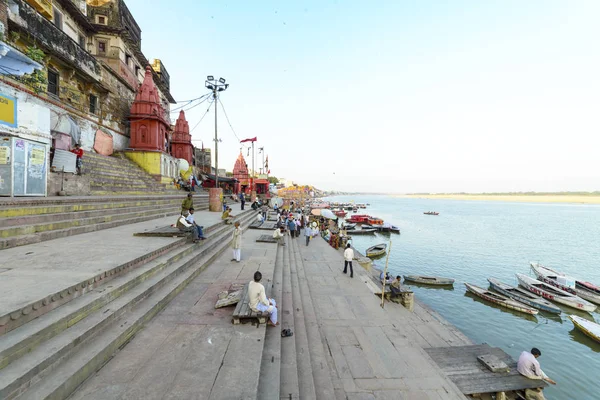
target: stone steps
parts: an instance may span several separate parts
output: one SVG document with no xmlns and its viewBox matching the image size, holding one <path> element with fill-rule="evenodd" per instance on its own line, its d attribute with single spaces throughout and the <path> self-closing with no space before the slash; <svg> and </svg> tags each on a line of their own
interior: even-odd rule
<svg viewBox="0 0 600 400">
<path fill-rule="evenodd" d="M 303 318 L 300 323 L 305 328 L 310 360 L 310 371 L 312 375 L 312 386 L 315 392 L 315 396 L 310 398 L 327 400 L 336 398 L 333 384 L 325 353 L 325 348 L 326 344 L 321 336 L 307 279 L 304 268 L 304 263 L 300 249 L 300 245 L 305 241 L 301 233 L 300 237 L 292 241 L 291 247 L 292 255 L 292 265 L 295 269 L 299 288 L 298 292 L 301 305 L 295 306 L 296 310 L 301 307 Z M 300 381 L 300 387 L 306 385 L 308 391 L 311 385 L 310 378 L 305 374 L 298 375 L 305 378 Z"/>
<path fill-rule="evenodd" d="M 231 226 L 219 223 L 206 230 L 210 233 L 209 238 L 200 244 L 178 245 L 169 253 L 159 257 L 139 268 L 103 284 L 73 300 L 2 336 L 2 346 L 0 350 L 0 386 L 0 399 L 65 399 L 86 379 L 105 364 L 119 348 L 123 346 L 155 315 L 176 295 L 218 256 L 229 245 Z M 236 218 L 245 226 L 253 220 L 253 213 L 243 213 Z"/>
<path fill-rule="evenodd" d="M 177 215 L 181 210 L 180 206 L 183 196 L 144 196 L 121 197 L 91 198 L 97 201 L 92 201 L 88 198 L 67 199 L 54 204 L 49 200 L 38 200 L 8 201 L 0 203 L 0 249 L 4 249 L 78 234 L 85 233 L 148 220 L 166 216 Z M 196 196 L 196 209 L 201 210 L 208 208 L 208 196 Z M 23 203 L 22 208 L 16 205 Z"/>
</svg>

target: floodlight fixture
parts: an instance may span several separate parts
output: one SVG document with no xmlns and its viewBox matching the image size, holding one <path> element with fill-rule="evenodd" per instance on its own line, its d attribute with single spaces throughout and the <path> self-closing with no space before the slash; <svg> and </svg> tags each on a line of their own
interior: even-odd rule
<svg viewBox="0 0 600 400">
<path fill-rule="evenodd" d="M 212 81 L 214 80 L 214 76 L 210 75 L 208 77 L 207 75 L 207 79 L 208 81 Z"/>
<path fill-rule="evenodd" d="M 220 78 L 219 81 L 220 83 L 225 84 L 226 80 L 224 78 Z"/>
</svg>

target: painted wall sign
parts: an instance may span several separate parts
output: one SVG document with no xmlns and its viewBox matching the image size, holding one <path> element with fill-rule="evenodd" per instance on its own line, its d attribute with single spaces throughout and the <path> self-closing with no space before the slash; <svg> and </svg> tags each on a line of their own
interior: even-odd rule
<svg viewBox="0 0 600 400">
<path fill-rule="evenodd" d="M 0 94 L 0 123 L 6 125 L 16 128 L 18 126 L 17 121 L 17 99 L 13 97 Z"/>
</svg>

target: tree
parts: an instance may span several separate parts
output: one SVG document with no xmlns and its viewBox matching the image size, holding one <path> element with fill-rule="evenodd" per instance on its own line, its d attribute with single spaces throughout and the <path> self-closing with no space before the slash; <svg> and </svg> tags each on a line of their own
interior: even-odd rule
<svg viewBox="0 0 600 400">
<path fill-rule="evenodd" d="M 233 173 L 231 172 L 226 172 L 226 177 L 233 177 Z"/>
<path fill-rule="evenodd" d="M 269 176 L 268 179 L 271 185 L 272 184 L 277 184 L 279 183 L 279 179 L 273 176 Z"/>
</svg>

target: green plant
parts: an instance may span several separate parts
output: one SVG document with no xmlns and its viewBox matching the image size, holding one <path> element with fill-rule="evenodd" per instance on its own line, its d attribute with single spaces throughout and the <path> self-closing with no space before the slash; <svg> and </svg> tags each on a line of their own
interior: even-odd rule
<svg viewBox="0 0 600 400">
<path fill-rule="evenodd" d="M 48 80 L 45 72 L 41 70 L 36 70 L 30 74 L 24 74 L 19 80 L 26 85 L 32 89 L 35 93 L 39 93 L 44 92 L 47 88 Z"/>
<path fill-rule="evenodd" d="M 20 38 L 20 34 L 19 33 L 15 31 L 11 31 L 9 35 L 9 39 L 12 43 L 16 43 Z"/>
<path fill-rule="evenodd" d="M 30 58 L 34 61 L 38 62 L 42 62 L 44 60 L 45 54 L 41 49 L 34 45 L 35 46 L 28 46 L 25 53 Z"/>
</svg>

